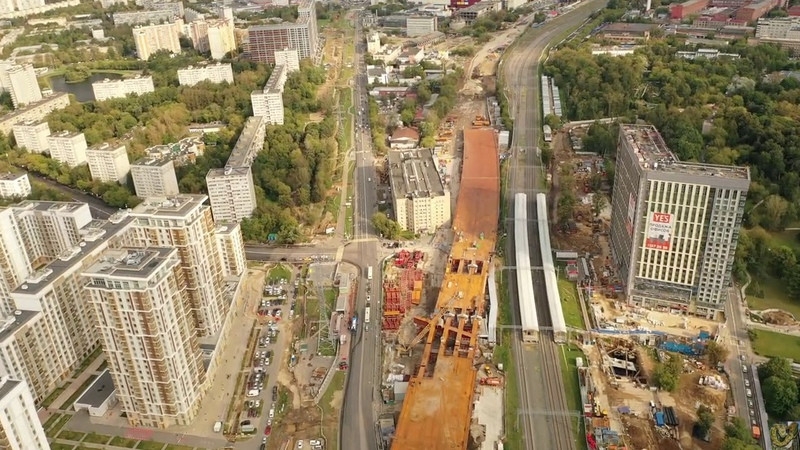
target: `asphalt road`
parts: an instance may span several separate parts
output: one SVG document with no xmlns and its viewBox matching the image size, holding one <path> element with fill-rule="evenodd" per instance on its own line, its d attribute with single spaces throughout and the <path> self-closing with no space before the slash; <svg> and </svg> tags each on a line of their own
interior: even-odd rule
<svg viewBox="0 0 800 450">
<path fill-rule="evenodd" d="M 731 350 L 728 360 L 725 364 L 726 371 L 728 375 L 731 390 L 737 410 L 735 414 L 741 418 L 745 424 L 750 424 L 752 419 L 758 417 L 752 417 L 749 411 L 745 382 L 752 374 L 743 372 L 743 365 L 751 363 L 751 356 L 750 343 L 743 317 L 741 302 L 737 294 L 732 293 L 732 297 L 726 306 L 726 313 L 731 341 L 728 346 Z"/>
<path fill-rule="evenodd" d="M 379 294 L 380 267 L 378 241 L 370 220 L 377 207 L 377 179 L 368 121 L 367 86 L 366 68 L 363 59 L 366 45 L 363 38 L 360 21 L 356 18 L 355 59 L 356 76 L 353 81 L 354 129 L 355 187 L 354 204 L 354 241 L 345 247 L 343 259 L 357 263 L 360 267 L 359 291 L 356 302 L 356 309 L 362 323 L 367 303 L 367 295 L 375 296 L 371 306 L 374 312 L 370 315 L 374 318 L 370 324 L 361 324 L 351 342 L 350 363 L 345 394 L 343 401 L 342 424 L 340 432 L 340 448 L 346 449 L 355 448 L 368 450 L 377 448 L 375 425 L 377 419 L 374 405 L 377 398 L 379 351 L 379 333 L 377 298 Z M 367 266 L 373 266 L 373 280 L 366 279 Z M 365 112 L 360 113 L 362 106 Z"/>
<path fill-rule="evenodd" d="M 505 199 L 509 212 L 513 213 L 513 195 L 520 192 L 528 194 L 528 211 L 531 218 L 536 217 L 535 194 L 542 191 L 544 172 L 537 150 L 541 125 L 539 64 L 543 61 L 546 49 L 564 37 L 565 31 L 571 31 L 587 19 L 591 13 L 605 5 L 605 0 L 591 0 L 580 5 L 567 14 L 556 18 L 524 35 L 510 48 L 501 68 L 510 104 L 514 127 L 508 186 Z M 533 275 L 538 317 L 543 331 L 538 346 L 522 345 L 520 333 L 515 333 L 513 346 L 520 391 L 520 407 L 518 422 L 525 441 L 524 448 L 536 450 L 571 450 L 576 448 L 571 427 L 570 410 L 568 412 L 559 358 L 561 349 L 553 342 L 552 332 L 544 329 L 551 326 L 542 271 L 535 271 Z M 541 256 L 536 225 L 532 220 L 529 224 L 529 240 L 532 266 L 541 266 Z M 506 254 L 512 256 L 514 247 L 512 220 L 508 220 L 506 232 L 508 236 Z M 510 284 L 514 307 L 515 324 L 520 324 L 515 282 Z"/>
</svg>

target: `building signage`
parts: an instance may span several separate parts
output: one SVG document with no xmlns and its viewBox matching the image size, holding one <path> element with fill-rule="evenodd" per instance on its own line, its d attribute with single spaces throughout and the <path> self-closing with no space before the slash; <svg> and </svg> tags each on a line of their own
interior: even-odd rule
<svg viewBox="0 0 800 450">
<path fill-rule="evenodd" d="M 666 213 L 652 212 L 646 234 L 645 244 L 645 248 L 661 250 L 670 250 L 670 244 L 674 222 L 674 215 Z"/>
</svg>

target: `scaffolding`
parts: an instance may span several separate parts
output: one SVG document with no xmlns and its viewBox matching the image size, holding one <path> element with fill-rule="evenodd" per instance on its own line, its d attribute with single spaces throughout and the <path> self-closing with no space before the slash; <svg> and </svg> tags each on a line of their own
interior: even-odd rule
<svg viewBox="0 0 800 450">
<path fill-rule="evenodd" d="M 383 300 L 382 326 L 384 331 L 397 331 L 407 311 L 414 305 L 419 305 L 422 298 L 424 275 L 423 271 L 417 268 L 418 263 L 423 259 L 423 253 L 419 251 L 410 252 L 402 249 L 396 256 L 394 263 L 396 267 L 401 268 L 399 276 L 393 279 L 386 279 L 383 284 Z"/>
</svg>

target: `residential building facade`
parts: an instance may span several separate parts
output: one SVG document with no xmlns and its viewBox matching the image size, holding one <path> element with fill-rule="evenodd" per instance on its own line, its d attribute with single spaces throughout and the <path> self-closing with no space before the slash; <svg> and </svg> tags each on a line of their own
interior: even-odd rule
<svg viewBox="0 0 800 450">
<path fill-rule="evenodd" d="M 119 400 L 131 425 L 162 428 L 174 425 L 189 425 L 198 411 L 206 375 L 186 296 L 186 287 L 177 248 L 148 247 L 134 249 L 126 248 L 106 251 L 101 259 L 82 274 L 89 281 L 86 286 L 98 325 L 104 349 Z"/>
<path fill-rule="evenodd" d="M 29 64 L 5 66 L 0 71 L 0 83 L 5 89 L 9 91 L 15 109 L 21 108 L 29 104 L 38 102 L 43 98 L 33 66 Z"/>
<path fill-rule="evenodd" d="M 86 163 L 87 159 L 86 152 L 88 148 L 84 133 L 80 133 L 67 131 L 62 131 L 48 136 L 48 146 L 51 157 L 70 167 L 74 167 Z"/>
<path fill-rule="evenodd" d="M 416 149 L 414 150 L 390 151 L 388 155 L 389 167 L 394 209 L 397 221 L 401 228 L 415 233 L 432 232 L 451 220 L 451 204 L 449 191 L 445 190 L 442 182 L 431 149 Z"/>
<path fill-rule="evenodd" d="M 206 180 L 209 197 L 215 221 L 220 222 L 239 222 L 243 219 L 251 217 L 257 205 L 251 167 L 226 167 L 222 169 L 211 169 L 206 176 Z"/>
<path fill-rule="evenodd" d="M 8 199 L 9 198 L 21 198 L 26 197 L 31 194 L 32 188 L 27 173 L 0 173 L 0 197 Z"/>
<path fill-rule="evenodd" d="M 286 66 L 288 70 L 288 74 L 300 70 L 300 58 L 297 50 L 293 49 L 285 49 L 283 50 L 279 50 L 274 52 L 275 58 L 275 66 Z"/>
<path fill-rule="evenodd" d="M 184 26 L 184 34 L 191 39 L 195 49 L 201 52 L 210 52 L 212 59 L 219 60 L 225 57 L 226 54 L 236 49 L 233 20 L 221 19 L 200 19 L 192 22 Z"/>
<path fill-rule="evenodd" d="M 300 59 L 315 58 L 318 51 L 319 41 L 314 0 L 302 0 L 298 6 L 298 20 L 294 23 L 285 23 L 258 25 L 248 27 L 248 56 L 253 61 L 271 64 L 275 64 L 275 52 L 290 49 L 297 50 Z"/>
<path fill-rule="evenodd" d="M 232 67 L 230 63 L 223 64 L 218 63 L 209 65 L 197 67 L 190 66 L 187 68 L 178 70 L 178 74 L 179 84 L 183 86 L 192 86 L 204 81 L 208 81 L 212 83 L 218 83 L 227 82 L 231 85 L 234 81 Z"/>
<path fill-rule="evenodd" d="M 183 30 L 183 21 L 179 19 L 175 21 L 176 22 L 135 27 L 132 31 L 138 57 L 142 60 L 148 60 L 150 56 L 159 51 L 164 50 L 178 55 L 181 51 L 179 38 Z"/>
<path fill-rule="evenodd" d="M 48 123 L 45 121 L 25 121 L 17 124 L 12 127 L 15 140 L 18 147 L 23 148 L 32 153 L 44 153 L 48 152 L 48 137 L 51 133 Z"/>
<path fill-rule="evenodd" d="M 263 117 L 267 124 L 283 125 L 284 121 L 284 113 L 283 94 L 284 86 L 288 76 L 288 66 L 282 65 L 276 65 L 267 82 L 263 90 L 259 91 L 255 91 L 251 93 L 251 100 L 254 117 Z"/>
<path fill-rule="evenodd" d="M 131 174 L 135 189 L 136 195 L 141 198 L 154 197 L 165 197 L 177 195 L 179 191 L 173 160 L 169 159 L 144 158 L 131 165 Z"/>
<path fill-rule="evenodd" d="M 246 269 L 246 256 L 244 250 L 244 244 L 239 223 L 224 223 L 216 225 L 215 237 L 222 263 L 223 277 L 238 277 L 242 275 Z"/>
<path fill-rule="evenodd" d="M 655 127 L 647 125 L 621 125 L 612 200 L 611 249 L 629 303 L 649 307 L 663 307 L 713 319 L 724 311 L 731 285 L 731 272 L 750 181 L 749 168 L 680 162 L 668 148 Z"/>
<path fill-rule="evenodd" d="M 17 380 L 2 376 L 0 380 L 0 448 L 12 450 L 49 450 L 50 447 L 41 422 L 37 414 L 37 408 L 27 386 L 24 381 Z"/>
<path fill-rule="evenodd" d="M 125 184 L 130 170 L 130 164 L 127 153 L 127 148 L 123 145 L 111 145 L 108 143 L 104 143 L 87 149 L 86 155 L 92 179 L 108 183 L 118 183 Z"/>
<path fill-rule="evenodd" d="M 154 92 L 153 76 L 138 76 L 133 78 L 117 80 L 106 79 L 92 83 L 92 88 L 94 95 L 96 101 L 102 101 L 113 98 L 123 98 L 130 94 L 142 95 L 148 93 Z"/>
</svg>

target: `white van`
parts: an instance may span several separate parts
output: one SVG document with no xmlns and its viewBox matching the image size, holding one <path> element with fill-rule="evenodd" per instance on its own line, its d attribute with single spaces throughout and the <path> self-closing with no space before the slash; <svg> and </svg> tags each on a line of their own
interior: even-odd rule
<svg viewBox="0 0 800 450">
<path fill-rule="evenodd" d="M 259 390 L 255 389 L 251 389 L 248 393 L 247 396 L 250 397 L 257 397 L 259 394 Z"/>
<path fill-rule="evenodd" d="M 220 433 L 222 430 L 222 422 L 220 421 L 218 421 L 214 423 L 213 430 L 216 433 Z"/>
<path fill-rule="evenodd" d="M 752 397 L 752 393 L 751 389 L 746 389 L 746 394 L 748 398 L 751 398 Z"/>
<path fill-rule="evenodd" d="M 269 417 L 270 419 L 274 418 L 274 415 L 275 411 L 273 406 L 269 411 Z"/>
</svg>

